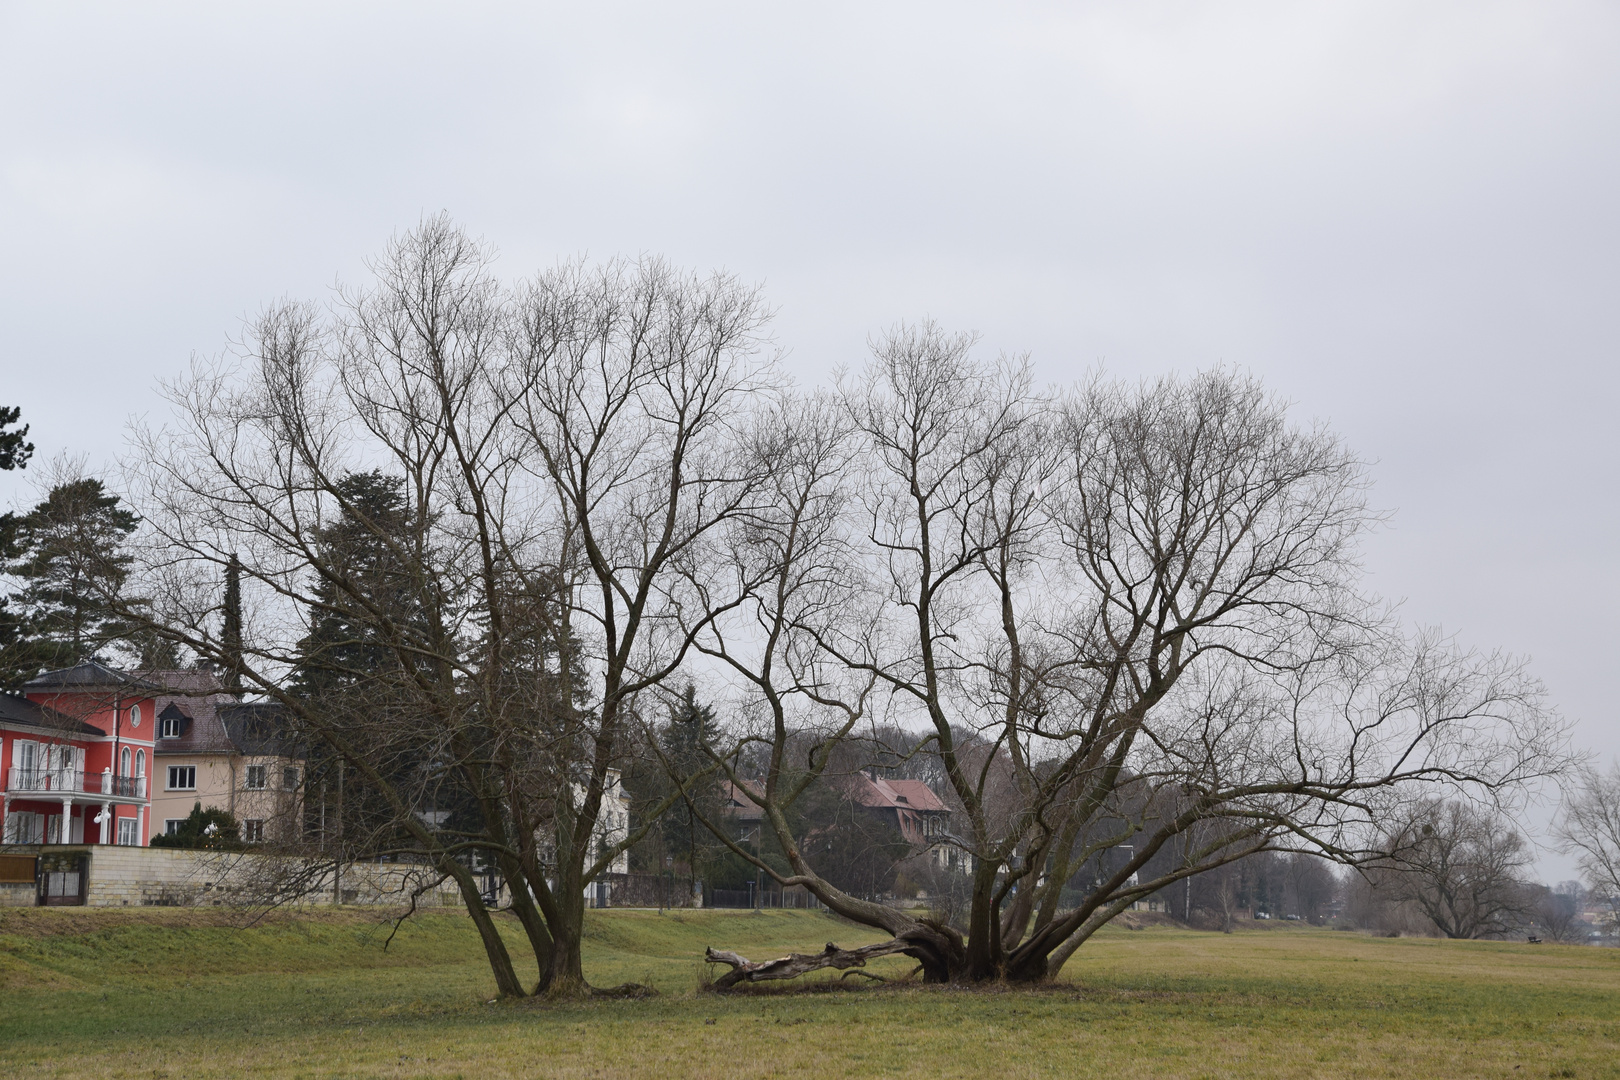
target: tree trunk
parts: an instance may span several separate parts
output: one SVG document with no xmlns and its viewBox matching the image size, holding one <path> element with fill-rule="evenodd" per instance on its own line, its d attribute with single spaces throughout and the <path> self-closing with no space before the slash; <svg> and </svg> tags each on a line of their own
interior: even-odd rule
<svg viewBox="0 0 1620 1080">
<path fill-rule="evenodd" d="M 968 941 L 966 945 L 965 970 L 955 974 L 954 978 L 963 978 L 976 983 L 1000 978 L 1004 955 L 1001 946 L 1001 925 L 995 909 L 996 866 L 987 860 L 976 860 L 973 891 L 970 908 Z"/>
<path fill-rule="evenodd" d="M 467 868 L 452 858 L 440 858 L 438 868 L 455 879 L 482 941 L 497 985 L 498 994 L 503 997 L 522 997 L 526 995 L 513 967 L 505 942 L 483 902 L 475 880 Z"/>
<path fill-rule="evenodd" d="M 543 975 L 550 964 L 553 945 L 553 940 L 529 890 L 527 876 L 519 860 L 510 856 L 503 855 L 500 859 L 502 870 L 506 877 L 512 900 L 513 910 L 524 927 L 536 957 L 538 971 Z"/>
<path fill-rule="evenodd" d="M 893 940 L 850 950 L 841 949 L 829 941 L 822 952 L 814 954 L 791 953 L 786 957 L 764 962 L 751 962 L 734 952 L 706 948 L 705 959 L 711 963 L 726 963 L 733 969 L 713 983 L 714 989 L 727 989 L 739 983 L 789 979 L 828 967 L 844 970 L 864 968 L 867 960 L 885 956 L 907 953 L 909 946 L 898 938 Z"/>
<path fill-rule="evenodd" d="M 552 941 L 549 964 L 543 971 L 537 992 L 562 997 L 585 995 L 590 989 L 583 975 L 581 949 L 584 911 L 583 886 L 563 880 L 554 894 L 559 916 L 550 926 Z"/>
</svg>

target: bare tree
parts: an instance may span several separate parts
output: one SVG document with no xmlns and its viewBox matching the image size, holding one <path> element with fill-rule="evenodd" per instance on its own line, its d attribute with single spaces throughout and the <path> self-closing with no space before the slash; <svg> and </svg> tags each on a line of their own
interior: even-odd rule
<svg viewBox="0 0 1620 1080">
<path fill-rule="evenodd" d="M 1551 888 L 1537 887 L 1534 891 L 1533 914 L 1535 922 L 1549 940 L 1560 943 L 1576 943 L 1587 926 L 1581 919 L 1581 909 L 1585 891 L 1578 881 L 1564 881 Z"/>
<path fill-rule="evenodd" d="M 556 637 L 587 642 L 593 714 L 573 784 L 582 797 L 554 805 L 557 887 L 548 899 L 548 921 L 565 928 L 553 945 L 553 979 L 582 984 L 579 955 L 582 886 L 609 866 L 619 849 L 597 851 L 594 840 L 606 779 L 637 715 L 637 699 L 673 675 L 711 613 L 733 601 L 708 586 L 701 572 L 712 534 L 756 504 L 765 477 L 753 459 L 736 451 L 755 399 L 773 389 L 774 369 L 758 359 L 767 312 L 759 293 L 721 274 L 706 280 L 682 276 L 656 261 L 635 265 L 612 263 L 594 272 L 573 264 L 541 276 L 516 299 L 512 366 L 502 402 L 521 438 L 515 447 L 544 493 L 531 526 L 552 557 L 562 592 Z"/>
<path fill-rule="evenodd" d="M 139 575 L 154 603 L 136 614 L 201 657 L 231 668 L 249 690 L 277 701 L 334 763 L 327 791 L 336 859 L 385 854 L 419 860 L 456 883 L 480 933 L 501 994 L 525 993 L 490 911 L 483 871 L 497 871 L 541 970 L 537 991 L 585 991 L 579 948 L 586 889 L 677 797 L 649 807 L 626 836 L 603 832 L 604 809 L 638 720 L 637 696 L 674 670 L 686 648 L 674 610 L 687 611 L 681 568 L 694 542 L 746 500 L 750 480 L 727 472 L 728 419 L 771 374 L 754 360 L 765 313 L 756 294 L 726 277 L 688 278 L 656 263 L 560 267 L 511 292 L 490 273 L 489 252 L 442 217 L 391 243 L 367 288 L 343 290 L 330 310 L 289 302 L 266 311 L 236 354 L 195 365 L 190 377 L 169 387 L 176 423 L 141 436 L 131 476 L 149 525 Z M 226 634 L 218 616 L 219 580 L 234 565 L 243 607 Z"/>
<path fill-rule="evenodd" d="M 1058 399 L 1034 392 L 1022 362 L 974 363 L 969 338 L 906 326 L 878 343 L 866 374 L 842 393 L 844 428 L 820 420 L 800 438 L 793 495 L 732 548 L 754 634 L 719 623 L 704 647 L 730 664 L 764 721 L 753 735 L 772 750 L 760 802 L 793 866 L 777 880 L 806 886 L 839 914 L 892 932 L 931 980 L 1044 979 L 1119 910 L 1185 877 L 1262 850 L 1296 847 L 1350 860 L 1372 856 L 1373 825 L 1436 784 L 1505 789 L 1563 767 L 1563 725 L 1542 705 L 1540 688 L 1510 661 L 1461 653 L 1433 634 L 1407 640 L 1356 591 L 1356 540 L 1372 522 L 1361 465 L 1325 430 L 1297 430 L 1253 382 L 1223 372 L 1129 388 L 1096 382 Z M 833 889 L 789 825 L 785 810 L 879 711 L 884 722 L 920 726 L 946 780 L 960 826 L 948 840 L 972 857 L 972 893 L 964 931 Z M 818 733 L 807 760 L 786 760 L 796 727 Z"/>
<path fill-rule="evenodd" d="M 1500 813 L 1458 800 L 1433 800 L 1418 806 L 1390 832 L 1390 856 L 1378 864 L 1377 887 L 1395 899 L 1409 901 L 1419 908 L 1445 937 L 1468 939 L 1499 936 L 1515 931 L 1534 917 L 1534 897 L 1522 878 L 1531 861 L 1523 839 Z"/>
<path fill-rule="evenodd" d="M 1620 763 L 1615 763 L 1606 774 L 1587 767 L 1582 770 L 1565 800 L 1556 835 L 1564 852 L 1577 854 L 1579 866 L 1593 897 L 1609 908 L 1609 927 L 1620 925 Z"/>
</svg>

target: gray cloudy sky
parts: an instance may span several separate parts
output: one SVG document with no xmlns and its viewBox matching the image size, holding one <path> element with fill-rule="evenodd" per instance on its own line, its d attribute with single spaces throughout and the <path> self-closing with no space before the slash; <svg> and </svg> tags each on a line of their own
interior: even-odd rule
<svg viewBox="0 0 1620 1080">
<path fill-rule="evenodd" d="M 1068 380 L 1099 364 L 1126 377 L 1224 363 L 1251 370 L 1376 462 L 1376 499 L 1396 516 L 1367 549 L 1372 583 L 1417 622 L 1442 624 L 1467 642 L 1527 654 L 1590 749 L 1620 753 L 1612 694 L 1620 572 L 1614 566 L 1620 259 L 1620 7 L 1604 3 L 873 4 L 862 4 L 88 5 L 0 4 L 0 404 L 22 405 L 43 459 L 68 450 L 98 466 L 118 455 L 127 418 L 159 409 L 152 385 L 240 330 L 241 320 L 274 296 L 322 296 L 336 278 L 355 279 L 389 235 L 442 208 L 499 247 L 503 272 L 517 277 L 566 255 L 656 252 L 697 268 L 721 266 L 767 283 L 792 369 L 810 383 L 861 359 L 868 335 L 894 320 L 924 316 L 983 333 L 987 350 L 1031 351 L 1045 377 Z M 0 503 L 32 495 L 15 476 L 0 480 Z"/>
</svg>

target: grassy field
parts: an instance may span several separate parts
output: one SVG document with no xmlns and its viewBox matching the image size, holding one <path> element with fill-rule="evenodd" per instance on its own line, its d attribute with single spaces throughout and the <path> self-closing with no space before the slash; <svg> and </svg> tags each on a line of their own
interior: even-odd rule
<svg viewBox="0 0 1620 1080">
<path fill-rule="evenodd" d="M 908 986 L 722 995 L 698 993 L 705 944 L 732 947 L 753 958 L 875 939 L 873 935 L 810 912 L 591 913 L 586 972 L 597 984 L 649 981 L 661 996 L 641 1001 L 488 1003 L 492 985 L 469 922 L 459 915 L 430 915 L 405 928 L 385 953 L 373 916 L 355 911 L 236 930 L 218 910 L 89 911 L 0 909 L 0 1076 L 197 1077 L 231 1076 L 702 1077 L 846 1076 L 1373 1077 L 1620 1077 L 1620 950 L 1376 938 L 1299 927 L 1223 935 L 1167 929 L 1107 930 L 1077 955 L 1060 986 L 1040 991 L 964 991 Z M 910 964 L 897 959 L 879 970 L 902 975 Z"/>
</svg>

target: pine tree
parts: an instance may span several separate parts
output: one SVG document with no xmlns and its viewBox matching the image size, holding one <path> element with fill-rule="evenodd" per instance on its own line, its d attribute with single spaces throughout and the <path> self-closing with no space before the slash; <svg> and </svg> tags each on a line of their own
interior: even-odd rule
<svg viewBox="0 0 1620 1080">
<path fill-rule="evenodd" d="M 33 444 L 24 441 L 30 427 L 26 425 L 12 432 L 4 430 L 16 423 L 20 417 L 20 409 L 16 407 L 8 407 L 0 406 L 0 471 L 8 471 L 25 468 L 28 460 L 34 449 Z"/>
<path fill-rule="evenodd" d="M 41 670 L 70 666 L 84 659 L 96 658 L 128 629 L 113 613 L 110 601 L 122 594 L 130 560 L 122 546 L 141 521 L 96 479 L 86 478 L 57 485 L 42 502 L 17 521 L 14 555 L 7 569 L 23 586 L 11 595 L 22 618 L 22 633 L 8 655 L 5 676 L 24 679 Z"/>
<path fill-rule="evenodd" d="M 349 475 L 334 486 L 346 505 L 335 522 L 318 530 L 315 537 L 321 558 L 333 568 L 334 574 L 324 575 L 314 589 L 316 603 L 310 613 L 310 631 L 300 643 L 300 658 L 291 681 L 294 688 L 311 695 L 347 687 L 399 669 L 398 653 L 379 637 L 376 614 L 363 608 L 361 600 L 332 583 L 333 575 L 348 580 L 369 605 L 387 613 L 394 624 L 407 632 L 422 624 L 421 609 L 410 572 L 389 544 L 411 550 L 407 505 L 402 480 L 374 471 Z"/>
<path fill-rule="evenodd" d="M 18 664 L 18 649 L 24 637 L 24 625 L 20 614 L 10 608 L 9 597 L 0 597 L 0 686 L 11 686 L 23 673 Z M 4 430 L 17 422 L 21 410 L 15 407 L 0 407 L 0 471 L 24 470 L 34 447 L 23 440 L 29 430 L 27 425 L 16 431 Z M 18 520 L 14 514 L 7 512 L 0 515 L 0 567 L 4 567 L 17 556 L 16 539 Z"/>
<path fill-rule="evenodd" d="M 698 702 L 694 685 L 689 683 L 671 708 L 669 720 L 660 734 L 661 749 L 676 782 L 684 782 L 708 767 L 709 761 L 705 747 L 713 744 L 719 733 L 719 725 L 712 707 Z M 688 785 L 687 800 L 663 821 L 666 849 L 673 855 L 686 855 L 689 872 L 689 886 L 694 888 L 698 879 L 699 849 L 712 845 L 693 808 L 695 804 L 711 822 L 716 819 L 720 803 L 721 787 L 719 780 L 711 775 Z"/>
</svg>

